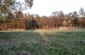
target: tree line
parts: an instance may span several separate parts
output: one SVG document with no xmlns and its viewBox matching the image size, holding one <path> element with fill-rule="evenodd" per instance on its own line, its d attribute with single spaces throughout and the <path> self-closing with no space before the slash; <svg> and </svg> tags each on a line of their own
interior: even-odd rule
<svg viewBox="0 0 85 55">
<path fill-rule="evenodd" d="M 68 13 L 70 14 L 64 14 L 63 11 L 56 11 L 52 13 L 49 17 L 45 16 L 40 16 L 36 14 L 32 15 L 34 14 L 30 15 L 29 14 L 27 18 L 26 16 L 27 22 L 26 21 L 27 24 L 27 29 L 32 29 L 30 28 L 35 29 L 54 29 L 67 28 L 81 28 L 81 29 L 85 28 L 85 12 L 83 8 L 80 8 L 79 12 L 76 11 L 72 12 Z"/>
<path fill-rule="evenodd" d="M 73 12 L 68 13 L 70 14 L 64 14 L 63 11 L 56 11 L 52 13 L 49 17 L 47 16 L 40 16 L 37 14 L 24 14 L 20 11 L 15 13 L 17 14 L 13 15 L 11 12 L 10 16 L 7 16 L 6 19 L 0 19 L 0 28 L 1 30 L 14 29 L 12 28 L 17 29 L 26 29 L 24 30 L 31 29 L 58 29 L 62 27 L 69 28 L 83 28 L 81 29 L 85 28 L 85 12 L 83 8 L 81 8 L 79 12 L 79 13 L 75 11 Z"/>
<path fill-rule="evenodd" d="M 33 0 L 24 0 L 25 2 L 25 6 L 23 3 L 19 2 L 18 2 L 15 0 L 0 0 L 0 30 L 16 29 L 25 29 L 23 30 L 32 29 L 53 29 L 68 28 L 83 28 L 81 29 L 85 28 L 85 12 L 83 8 L 80 8 L 79 12 L 75 11 L 74 12 L 70 12 L 67 14 L 66 14 L 62 11 L 57 11 L 51 12 L 53 13 L 49 16 L 40 16 L 37 14 L 23 14 L 23 12 L 22 11 L 28 8 L 25 7 L 30 7 L 30 9 L 33 4 Z"/>
</svg>

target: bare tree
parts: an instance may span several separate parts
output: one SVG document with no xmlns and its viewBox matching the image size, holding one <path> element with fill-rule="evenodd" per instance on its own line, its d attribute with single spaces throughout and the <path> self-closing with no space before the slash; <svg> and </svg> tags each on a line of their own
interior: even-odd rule
<svg viewBox="0 0 85 55">
<path fill-rule="evenodd" d="M 81 16 L 82 15 L 83 18 L 84 14 L 84 9 L 82 8 L 81 7 L 79 12 Z"/>
</svg>

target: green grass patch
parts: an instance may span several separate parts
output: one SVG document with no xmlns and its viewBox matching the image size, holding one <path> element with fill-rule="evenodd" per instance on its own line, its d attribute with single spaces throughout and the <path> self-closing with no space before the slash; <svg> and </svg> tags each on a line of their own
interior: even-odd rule
<svg viewBox="0 0 85 55">
<path fill-rule="evenodd" d="M 48 40 L 47 42 L 43 41 L 43 36 L 38 32 L 31 30 L 33 31 L 29 30 L 31 31 L 16 32 L 0 32 L 0 55 L 21 55 L 19 54 L 24 55 L 85 55 L 85 30 L 68 30 L 70 31 L 66 30 L 62 30 L 64 31 L 58 30 L 45 30 L 41 32 L 44 33 L 44 39 L 45 37 L 47 41 Z"/>
</svg>

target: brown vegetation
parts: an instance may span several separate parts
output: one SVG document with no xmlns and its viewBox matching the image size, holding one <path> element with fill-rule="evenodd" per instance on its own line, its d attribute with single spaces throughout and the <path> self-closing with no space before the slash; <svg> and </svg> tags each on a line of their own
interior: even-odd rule
<svg viewBox="0 0 85 55">
<path fill-rule="evenodd" d="M 84 14 L 80 15 L 75 11 L 73 13 L 65 14 L 64 15 L 63 11 L 58 12 L 58 11 L 52 13 L 52 15 L 48 17 L 46 16 L 41 16 L 34 14 L 29 15 L 31 14 L 25 14 L 25 15 L 20 11 L 16 13 L 15 16 L 14 16 L 11 17 L 13 17 L 16 17 L 14 18 L 8 18 L 11 16 L 10 16 L 6 18 L 4 19 L 0 19 L 0 30 L 12 30 L 16 29 L 17 31 L 17 29 L 21 30 L 34 29 L 64 29 L 79 28 L 85 28 L 85 18 Z M 80 11 L 83 12 L 85 11 Z"/>
</svg>

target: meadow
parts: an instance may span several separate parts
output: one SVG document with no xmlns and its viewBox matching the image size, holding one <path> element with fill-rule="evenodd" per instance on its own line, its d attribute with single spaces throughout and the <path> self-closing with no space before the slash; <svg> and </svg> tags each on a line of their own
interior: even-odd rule
<svg viewBox="0 0 85 55">
<path fill-rule="evenodd" d="M 18 31 L 5 31 L 7 32 L 3 31 L 5 32 L 1 31 L 0 34 L 0 55 L 85 55 L 85 30 L 83 29 L 79 30 L 81 29 L 76 29 L 78 30 L 36 30 L 20 31 L 16 32 Z"/>
</svg>

